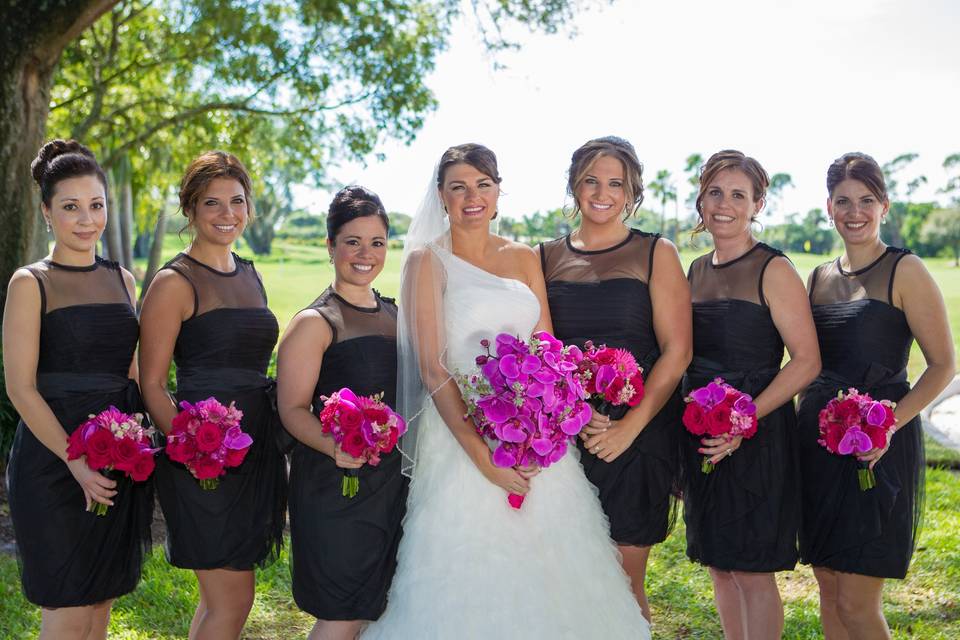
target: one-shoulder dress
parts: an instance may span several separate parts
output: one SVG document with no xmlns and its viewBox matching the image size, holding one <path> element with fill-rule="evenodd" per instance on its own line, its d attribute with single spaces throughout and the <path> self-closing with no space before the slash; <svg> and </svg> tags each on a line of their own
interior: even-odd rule
<svg viewBox="0 0 960 640">
<path fill-rule="evenodd" d="M 45 447 L 22 421 L 18 424 L 7 471 L 8 497 L 17 546 L 23 591 L 28 601 L 43 607 L 54 608 L 92 605 L 134 591 L 150 546 L 150 527 L 153 508 L 153 492 L 151 482 L 134 482 L 124 476 L 117 481 L 117 494 L 104 517 L 86 511 L 83 490 L 61 459 Z M 127 413 L 143 412 L 138 386 L 128 376 L 139 335 L 137 316 L 117 263 L 98 258 L 90 267 L 73 267 L 45 260 L 26 267 L 38 281 L 42 301 L 36 387 L 68 435 L 89 417 L 113 406 Z"/>
</svg>

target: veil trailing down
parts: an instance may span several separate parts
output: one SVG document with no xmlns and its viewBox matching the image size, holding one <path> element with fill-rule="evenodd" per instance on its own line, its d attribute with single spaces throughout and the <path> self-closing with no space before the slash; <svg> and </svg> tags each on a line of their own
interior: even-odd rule
<svg viewBox="0 0 960 640">
<path fill-rule="evenodd" d="M 492 274 L 455 255 L 446 214 L 438 192 L 436 172 L 410 228 L 404 250 L 398 330 L 398 407 L 410 426 L 400 445 L 405 458 L 404 470 L 412 479 L 397 568 L 384 615 L 364 631 L 363 638 L 417 639 L 566 638 L 649 639 L 649 629 L 624 574 L 594 487 L 586 480 L 573 447 L 565 457 L 530 480 L 530 490 L 521 510 L 511 509 L 501 487 L 492 483 L 472 460 L 442 417 L 454 415 L 450 397 L 458 397 L 450 377 L 474 369 L 481 339 L 491 339 L 503 332 L 529 338 L 541 315 L 539 299 L 525 282 Z"/>
</svg>

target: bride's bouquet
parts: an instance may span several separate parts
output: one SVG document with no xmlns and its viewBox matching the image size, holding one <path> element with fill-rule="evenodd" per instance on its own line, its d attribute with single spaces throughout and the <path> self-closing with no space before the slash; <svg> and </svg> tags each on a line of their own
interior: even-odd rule
<svg viewBox="0 0 960 640">
<path fill-rule="evenodd" d="M 457 377 L 467 408 L 467 417 L 472 418 L 477 430 L 493 447 L 493 463 L 499 467 L 536 466 L 545 468 L 558 461 L 566 454 L 571 438 L 577 435 L 591 418 L 591 409 L 585 400 L 589 396 L 583 385 L 579 365 L 584 356 L 580 349 L 574 345 L 566 346 L 547 332 L 537 332 L 526 342 L 504 332 L 496 336 L 495 353 L 491 353 L 489 340 L 480 341 L 485 353 L 475 358 L 479 371 Z M 513 508 L 520 508 L 524 497 L 511 493 L 508 499 Z"/>
</svg>

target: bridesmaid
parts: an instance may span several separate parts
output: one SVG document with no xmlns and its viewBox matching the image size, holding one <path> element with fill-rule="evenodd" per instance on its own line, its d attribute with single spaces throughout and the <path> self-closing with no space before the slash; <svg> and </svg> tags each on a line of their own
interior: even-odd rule
<svg viewBox="0 0 960 640">
<path fill-rule="evenodd" d="M 796 416 L 793 399 L 821 370 L 815 329 L 802 281 L 788 259 L 780 252 L 756 240 L 750 229 L 763 205 L 769 176 L 757 161 L 735 150 L 716 152 L 702 168 L 696 205 L 701 220 L 695 232 L 708 231 L 716 248 L 693 262 L 689 270 L 693 308 L 694 358 L 684 382 L 685 393 L 718 377 L 754 397 L 760 426 L 753 439 L 696 437 L 681 427 L 684 516 L 687 527 L 687 554 L 691 559 L 709 567 L 724 633 L 727 638 L 781 638 L 784 612 L 773 572 L 793 569 L 797 556 L 796 540 L 799 523 L 799 493 L 795 437 Z M 700 470 L 704 456 L 718 466 L 708 475 Z M 785 345 L 792 358 L 781 368 Z"/>
<path fill-rule="evenodd" d="M 919 412 L 945 388 L 956 371 L 954 348 L 942 294 L 920 259 L 904 249 L 885 246 L 878 233 L 890 207 L 881 169 L 870 156 L 851 152 L 836 160 L 827 171 L 828 213 L 844 244 L 843 256 L 815 268 L 807 283 L 825 369 L 803 396 L 799 409 L 803 508 L 800 547 L 802 561 L 812 565 L 819 585 L 822 628 L 827 639 L 890 638 L 881 603 L 884 578 L 904 579 L 916 542 L 921 515 L 924 484 L 924 450 Z M 831 454 L 819 445 L 818 413 L 839 390 L 850 387 L 896 403 L 896 424 L 886 450 L 874 449 L 861 456 L 875 472 L 876 488 L 861 492 L 857 479 L 857 461 Z M 912 390 L 907 380 L 906 369 L 912 339 L 917 339 L 928 365 Z"/>
<path fill-rule="evenodd" d="M 10 510 L 16 538 L 23 591 L 28 601 L 42 607 L 40 639 L 105 639 L 113 599 L 135 590 L 149 546 L 153 497 L 151 483 L 112 480 L 88 468 L 84 457 L 67 462 L 67 438 L 88 416 L 113 406 L 130 413 L 143 411 L 136 383 L 134 355 L 138 337 L 134 277 L 116 263 L 96 257 L 96 247 L 107 221 L 106 177 L 91 151 L 76 141 L 53 140 L 42 147 L 32 165 L 32 174 L 40 188 L 42 216 L 54 237 L 54 248 L 48 258 L 17 270 L 10 280 L 3 322 L 3 361 L 8 396 L 22 419 L 18 425 L 7 471 Z M 103 517 L 84 510 L 94 502 L 111 506 Z"/>
<path fill-rule="evenodd" d="M 648 621 L 651 615 L 643 583 L 651 546 L 666 539 L 676 514 L 676 502 L 672 494 L 678 469 L 677 436 L 683 404 L 677 390 L 692 353 L 690 294 L 676 248 L 665 238 L 629 228 L 626 222 L 643 200 L 642 167 L 630 142 L 610 136 L 589 141 L 574 152 L 568 174 L 567 192 L 575 201 L 574 215 L 580 214 L 579 226 L 569 235 L 540 245 L 539 250 L 556 338 L 582 346 L 586 340 L 631 351 L 643 370 L 645 396 L 635 408 L 614 407 L 609 416 L 596 412 L 578 442 L 585 474 L 598 487 L 602 505 L 610 521 L 612 539 L 617 543 L 635 595 Z"/>
<path fill-rule="evenodd" d="M 322 434 L 317 416 L 323 407 L 323 398 L 346 386 L 359 395 L 383 394 L 383 402 L 396 407 L 397 352 L 396 343 L 397 308 L 391 299 L 382 297 L 370 286 L 383 269 L 387 252 L 388 218 L 378 195 L 361 186 L 348 186 L 335 195 L 327 219 L 328 250 L 335 269 L 334 283 L 293 319 L 281 342 L 278 360 L 279 413 L 287 430 L 299 440 L 291 459 L 290 505 L 293 595 L 298 606 L 318 619 L 309 638 L 351 640 L 358 635 L 363 621 L 376 620 L 382 615 L 395 567 L 407 492 L 407 479 L 401 475 L 399 450 L 383 456 L 378 466 L 367 465 L 342 451 L 328 435 Z M 352 499 L 342 496 L 341 483 L 344 469 L 359 469 L 360 492 Z"/>
<path fill-rule="evenodd" d="M 167 525 L 167 555 L 171 565 L 196 571 L 201 596 L 190 629 L 190 638 L 238 638 L 254 599 L 254 569 L 277 558 L 282 540 L 286 494 L 286 463 L 276 444 L 276 430 L 280 428 L 267 393 L 270 381 L 265 374 L 278 334 L 278 323 L 268 307 L 265 291 L 253 264 L 230 251 L 253 214 L 250 177 L 238 159 L 229 153 L 213 151 L 200 155 L 189 166 L 181 182 L 180 204 L 194 235 L 190 247 L 170 260 L 154 278 L 143 304 L 140 358 L 144 398 L 157 425 L 168 434 L 179 401 L 196 401 L 213 396 L 226 405 L 233 401 L 243 412 L 242 427 L 255 441 L 241 466 L 228 470 L 215 490 L 205 490 L 182 464 L 174 463 L 161 454 L 155 476 L 158 496 Z M 177 392 L 174 399 L 166 390 L 171 357 L 177 365 Z"/>
</svg>

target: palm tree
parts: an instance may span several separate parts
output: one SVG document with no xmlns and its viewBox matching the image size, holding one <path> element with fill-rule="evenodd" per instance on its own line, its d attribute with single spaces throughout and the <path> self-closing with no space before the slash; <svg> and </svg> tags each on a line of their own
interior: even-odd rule
<svg viewBox="0 0 960 640">
<path fill-rule="evenodd" d="M 676 202 L 677 198 L 677 194 L 675 186 L 672 182 L 672 175 L 670 171 L 664 169 L 657 172 L 655 179 L 649 183 L 648 187 L 653 193 L 656 199 L 660 202 L 661 208 L 661 226 L 660 231 L 661 235 L 665 233 L 666 204 L 670 201 Z M 673 239 L 675 243 L 677 239 L 678 223 L 673 231 Z M 679 213 L 675 211 L 677 218 Z"/>
</svg>

